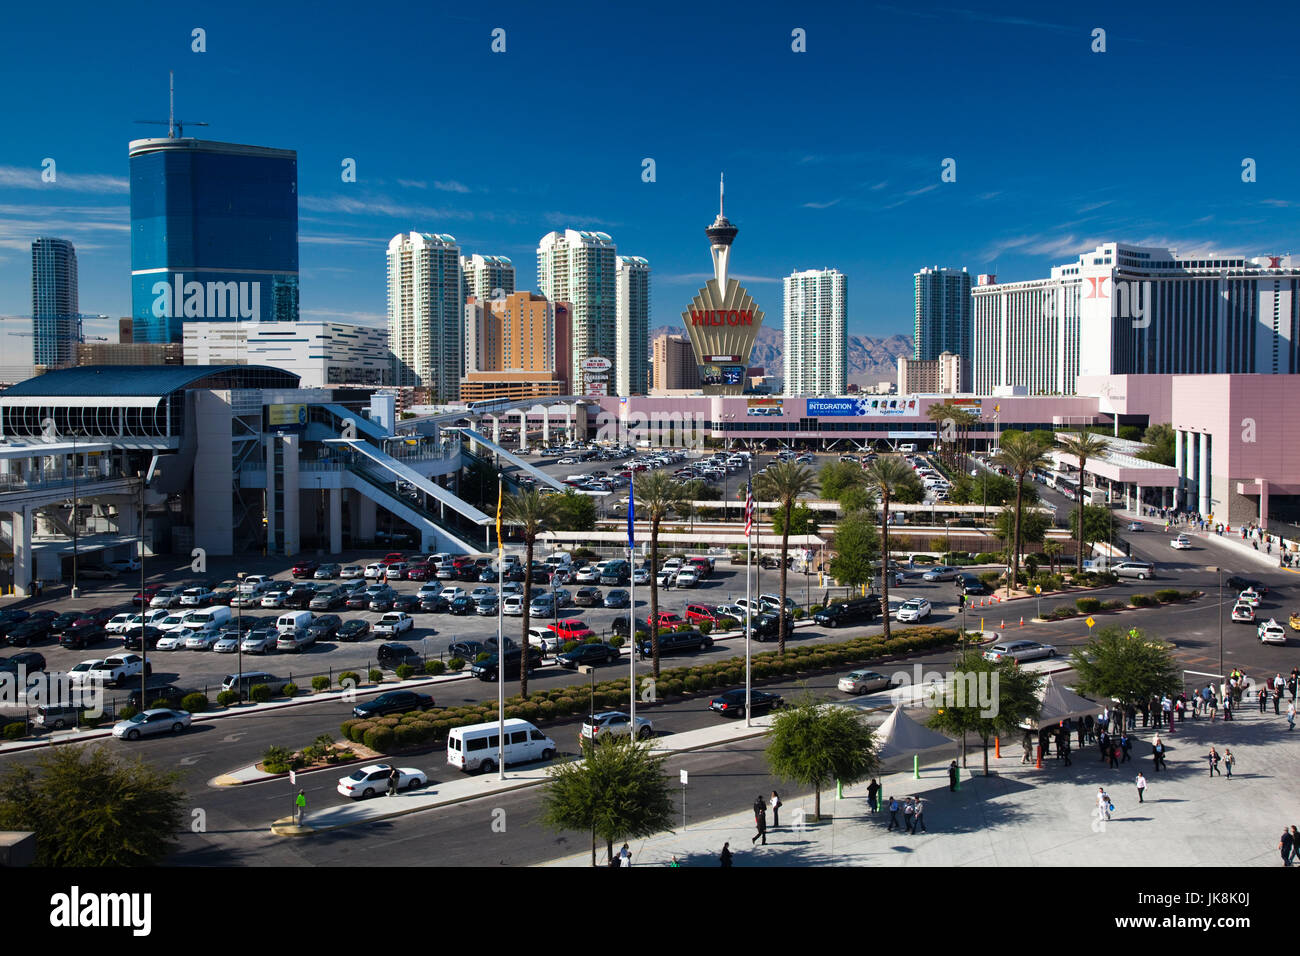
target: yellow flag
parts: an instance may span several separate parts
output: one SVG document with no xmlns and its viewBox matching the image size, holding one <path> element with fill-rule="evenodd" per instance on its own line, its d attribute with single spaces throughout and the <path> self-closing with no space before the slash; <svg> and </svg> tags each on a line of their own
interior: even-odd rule
<svg viewBox="0 0 1300 956">
<path fill-rule="evenodd" d="M 496 525 L 498 536 L 499 561 L 504 561 L 504 546 L 502 532 L 503 490 L 503 482 L 499 475 L 498 488 L 498 502 L 496 520 Z"/>
</svg>

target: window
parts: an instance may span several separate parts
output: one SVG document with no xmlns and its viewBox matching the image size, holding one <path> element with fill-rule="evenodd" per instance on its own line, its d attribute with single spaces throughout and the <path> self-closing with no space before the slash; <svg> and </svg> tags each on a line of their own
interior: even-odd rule
<svg viewBox="0 0 1300 956">
<path fill-rule="evenodd" d="M 511 733 L 509 736 L 509 743 L 513 745 L 526 743 L 528 738 L 528 731 L 517 731 Z"/>
<path fill-rule="evenodd" d="M 477 738 L 471 739 L 466 742 L 466 751 L 476 751 L 486 749 L 488 744 L 486 736 Z"/>
<path fill-rule="evenodd" d="M 547 739 L 541 731 L 535 729 L 530 731 L 530 736 L 533 741 L 543 741 Z"/>
</svg>

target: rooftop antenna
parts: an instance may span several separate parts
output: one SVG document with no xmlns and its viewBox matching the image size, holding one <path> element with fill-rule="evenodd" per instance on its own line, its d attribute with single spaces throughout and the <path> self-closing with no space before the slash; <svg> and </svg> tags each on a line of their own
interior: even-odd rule
<svg viewBox="0 0 1300 956">
<path fill-rule="evenodd" d="M 174 71 L 169 71 L 169 119 L 165 121 L 134 121 L 137 123 L 149 125 L 168 125 L 168 139 L 183 138 L 183 126 L 187 121 L 193 126 L 208 126 L 207 122 L 177 120 L 175 116 L 174 101 Z"/>
<path fill-rule="evenodd" d="M 721 218 L 724 214 L 723 210 L 725 186 L 725 175 L 720 172 L 720 196 L 719 215 Z"/>
</svg>

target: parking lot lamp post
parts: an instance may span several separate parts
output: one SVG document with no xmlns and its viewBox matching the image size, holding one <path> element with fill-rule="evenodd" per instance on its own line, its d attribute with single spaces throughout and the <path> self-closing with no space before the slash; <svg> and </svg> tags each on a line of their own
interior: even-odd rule
<svg viewBox="0 0 1300 956">
<path fill-rule="evenodd" d="M 73 600 L 80 597 L 77 578 L 78 564 L 78 498 L 76 438 L 75 434 L 71 436 L 73 446 L 72 467 L 73 491 L 71 520 L 73 544 L 72 565 L 72 582 L 70 596 Z"/>
<path fill-rule="evenodd" d="M 588 665 L 579 665 L 578 670 L 580 674 L 589 675 L 590 694 L 589 713 L 592 719 L 592 725 L 594 731 L 594 688 L 596 667 Z M 593 737 L 591 743 L 595 742 Z"/>
<path fill-rule="evenodd" d="M 244 634 L 242 628 L 242 611 L 243 601 L 239 599 L 237 609 L 237 633 L 238 637 L 237 652 L 237 672 L 241 677 L 236 683 L 240 702 L 242 705 L 242 690 L 243 686 L 242 675 L 242 647 Z M 241 585 L 246 573 L 241 571 L 237 573 L 237 578 Z M 236 598 L 240 597 L 239 585 L 236 589 Z"/>
<path fill-rule="evenodd" d="M 1219 671 L 1221 678 L 1224 672 L 1224 643 L 1223 610 L 1223 570 L 1221 566 L 1217 568 L 1219 580 Z"/>
<path fill-rule="evenodd" d="M 138 473 L 140 483 L 139 532 L 139 558 L 141 579 L 140 583 L 141 613 L 140 617 L 142 666 L 141 667 L 141 699 L 140 712 L 147 708 L 147 629 L 147 615 L 148 601 L 146 592 L 145 549 L 144 539 L 145 529 L 145 497 L 146 475 L 143 470 Z"/>
</svg>

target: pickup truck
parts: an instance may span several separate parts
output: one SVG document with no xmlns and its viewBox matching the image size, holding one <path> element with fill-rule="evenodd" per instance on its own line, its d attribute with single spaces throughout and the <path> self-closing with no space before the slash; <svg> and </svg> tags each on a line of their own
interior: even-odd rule
<svg viewBox="0 0 1300 956">
<path fill-rule="evenodd" d="M 152 675 L 152 665 L 144 660 L 140 655 L 132 654 L 126 654 L 107 658 L 94 668 L 96 678 L 110 684 L 121 686 L 131 679 L 139 678 L 142 673 L 146 676 Z"/>
<path fill-rule="evenodd" d="M 374 632 L 377 636 L 392 637 L 404 631 L 411 630 L 414 626 L 414 618 L 404 612 L 387 612 L 374 626 Z"/>
</svg>

